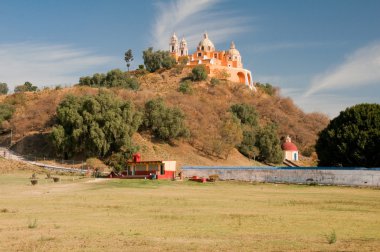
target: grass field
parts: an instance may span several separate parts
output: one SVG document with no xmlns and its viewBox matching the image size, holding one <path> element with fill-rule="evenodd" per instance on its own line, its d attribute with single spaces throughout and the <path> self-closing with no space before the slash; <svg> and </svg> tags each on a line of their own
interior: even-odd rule
<svg viewBox="0 0 380 252">
<path fill-rule="evenodd" d="M 186 181 L 182 182 L 138 180 L 120 180 L 94 181 L 90 179 L 79 179 L 75 177 L 62 177 L 61 183 L 54 183 L 41 177 L 38 186 L 31 186 L 28 178 L 30 173 L 20 171 L 9 174 L 0 174 L 0 251 L 195 251 L 377 251 L 380 247 L 380 190 L 342 187 L 260 184 L 229 182 L 220 182 L 203 184 Z"/>
</svg>

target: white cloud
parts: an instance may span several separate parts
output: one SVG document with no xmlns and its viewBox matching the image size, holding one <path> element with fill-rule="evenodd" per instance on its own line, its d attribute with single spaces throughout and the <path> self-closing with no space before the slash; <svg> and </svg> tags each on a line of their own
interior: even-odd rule
<svg viewBox="0 0 380 252">
<path fill-rule="evenodd" d="M 250 29 L 247 24 L 249 19 L 230 9 L 228 12 L 217 10 L 215 7 L 221 0 L 175 0 L 177 1 L 163 2 L 157 2 L 157 15 L 152 28 L 152 34 L 154 41 L 154 47 L 160 49 L 167 49 L 170 37 L 175 31 L 178 37 L 184 36 L 188 42 L 189 48 L 195 48 L 197 43 L 201 40 L 203 32 L 208 31 L 210 38 L 214 43 L 226 42 L 226 40 L 232 40 L 234 35 L 241 33 Z"/>
<path fill-rule="evenodd" d="M 348 56 L 344 63 L 323 74 L 320 74 L 313 78 L 310 89 L 305 93 L 305 97 L 324 90 L 335 89 L 344 89 L 369 85 L 380 84 L 380 43 L 375 43 L 359 49 L 352 54 Z"/>
<path fill-rule="evenodd" d="M 331 44 L 332 43 L 324 42 L 281 42 L 277 43 L 272 43 L 253 45 L 251 50 L 255 53 L 263 53 L 282 50 L 287 49 L 297 49 L 310 48 L 319 47 L 330 46 Z"/>
<path fill-rule="evenodd" d="M 24 43 L 4 44 L 0 44 L 0 82 L 7 82 L 11 91 L 17 85 L 23 84 L 25 81 L 29 81 L 38 86 L 46 86 L 58 84 L 72 84 L 77 83 L 80 76 L 87 70 L 104 65 L 112 61 L 113 57 L 99 56 L 88 50 L 75 48 L 68 45 L 61 45 L 41 44 L 25 42 Z"/>
</svg>

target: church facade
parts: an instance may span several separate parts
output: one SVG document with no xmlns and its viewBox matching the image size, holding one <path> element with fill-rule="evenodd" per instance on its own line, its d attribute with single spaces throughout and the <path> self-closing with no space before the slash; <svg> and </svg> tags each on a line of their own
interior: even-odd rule
<svg viewBox="0 0 380 252">
<path fill-rule="evenodd" d="M 189 54 L 188 46 L 186 41 L 183 37 L 180 42 L 175 33 L 170 37 L 169 50 L 173 56 L 178 61 L 184 57 L 188 58 L 187 66 L 194 67 L 201 64 L 205 65 L 210 77 L 214 77 L 220 79 L 226 79 L 230 81 L 245 84 L 251 89 L 255 90 L 252 78 L 252 72 L 243 68 L 242 59 L 240 53 L 236 48 L 234 42 L 231 42 L 229 50 L 225 51 L 217 51 L 213 43 L 209 38 L 207 33 L 204 34 L 202 39 L 198 44 L 196 50 L 193 54 Z"/>
</svg>

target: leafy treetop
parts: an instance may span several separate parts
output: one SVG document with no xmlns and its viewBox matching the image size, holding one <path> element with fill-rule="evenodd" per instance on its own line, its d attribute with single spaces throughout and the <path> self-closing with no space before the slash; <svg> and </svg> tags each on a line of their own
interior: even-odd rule
<svg viewBox="0 0 380 252">
<path fill-rule="evenodd" d="M 338 117 L 334 118 L 325 129 L 321 131 L 315 147 L 318 155 L 320 166 L 370 167 L 380 167 L 380 104 L 360 104 L 348 108 L 340 113 Z"/>
<path fill-rule="evenodd" d="M 141 114 L 135 108 L 132 102 L 119 100 L 113 95 L 105 92 L 101 92 L 97 95 L 80 97 L 70 96 L 63 100 L 57 109 L 57 124 L 53 129 L 51 135 L 54 144 L 59 154 L 68 157 L 78 153 L 83 153 L 87 156 L 92 157 L 104 157 L 108 156 L 113 152 L 126 151 L 134 152 L 133 148 L 131 138 L 141 124 Z"/>
</svg>

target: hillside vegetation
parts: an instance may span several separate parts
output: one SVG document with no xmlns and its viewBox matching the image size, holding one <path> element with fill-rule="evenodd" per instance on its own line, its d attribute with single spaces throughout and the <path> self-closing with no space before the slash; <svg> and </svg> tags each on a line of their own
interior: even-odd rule
<svg viewBox="0 0 380 252">
<path fill-rule="evenodd" d="M 5 104 L 10 104 L 16 109 L 6 127 L 12 128 L 14 149 L 21 153 L 42 156 L 52 156 L 56 154 L 51 144 L 49 134 L 56 122 L 56 113 L 58 105 L 69 94 L 77 96 L 92 95 L 98 94 L 100 90 L 112 93 L 120 99 L 132 101 L 138 109 L 143 109 L 147 101 L 158 98 L 162 100 L 167 107 L 178 107 L 184 114 L 185 123 L 191 135 L 187 138 L 173 141 L 169 144 L 158 139 L 150 132 L 143 129 L 133 135 L 134 143 L 140 146 L 140 151 L 145 159 L 176 159 L 180 164 L 203 165 L 248 165 L 257 164 L 240 154 L 236 149 L 230 150 L 226 153 L 217 150 L 225 141 L 225 136 L 222 129 L 231 113 L 229 112 L 232 105 L 244 103 L 254 107 L 259 115 L 258 125 L 263 126 L 274 123 L 277 127 L 278 138 L 289 135 L 302 152 L 310 152 L 315 143 L 318 132 L 325 128 L 329 121 L 326 115 L 318 113 L 307 114 L 297 107 L 290 98 L 281 97 L 275 89 L 270 92 L 265 88 L 259 87 L 257 92 L 253 92 L 245 85 L 223 81 L 200 81 L 191 83 L 192 93 L 184 93 L 179 91 L 180 83 L 189 76 L 190 70 L 179 66 L 169 70 L 160 70 L 154 73 L 138 70 L 131 73 L 139 81 L 139 90 L 133 90 L 120 87 L 107 88 L 78 85 L 70 88 L 45 89 L 38 92 L 24 92 L 1 97 L 1 101 Z"/>
</svg>

